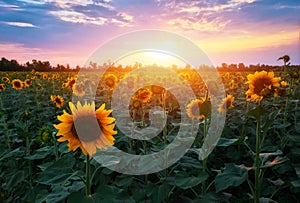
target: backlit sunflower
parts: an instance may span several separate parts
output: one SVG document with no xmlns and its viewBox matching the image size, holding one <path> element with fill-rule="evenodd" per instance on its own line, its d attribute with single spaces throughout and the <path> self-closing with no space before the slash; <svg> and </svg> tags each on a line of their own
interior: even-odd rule
<svg viewBox="0 0 300 203">
<path fill-rule="evenodd" d="M 61 96 L 57 95 L 58 96 L 52 96 L 51 95 L 50 100 L 55 103 L 57 108 L 59 108 L 64 105 L 64 100 Z"/>
<path fill-rule="evenodd" d="M 26 79 L 24 82 L 24 87 L 29 87 L 32 83 L 31 79 Z"/>
<path fill-rule="evenodd" d="M 279 86 L 280 77 L 274 77 L 274 72 L 268 72 L 264 71 L 258 72 L 257 71 L 253 74 L 249 74 L 247 77 L 248 81 L 245 83 L 249 85 L 249 89 L 248 90 L 245 94 L 246 94 L 246 97 L 250 99 L 250 101 L 258 102 L 258 101 L 262 100 L 262 98 L 271 94 L 274 87 L 279 87 L 280 85 Z"/>
<path fill-rule="evenodd" d="M 6 89 L 6 85 L 4 84 L 0 84 L 0 92 L 5 90 Z"/>
<path fill-rule="evenodd" d="M 108 117 L 112 110 L 105 110 L 105 104 L 102 104 L 95 112 L 95 103 L 88 104 L 86 103 L 82 106 L 80 102 L 78 102 L 76 107 L 71 101 L 69 104 L 72 114 L 70 114 L 64 111 L 63 115 L 58 116 L 58 120 L 62 122 L 61 123 L 53 126 L 60 131 L 58 131 L 57 136 L 62 136 L 57 140 L 60 142 L 68 141 L 68 145 L 69 151 L 73 151 L 80 147 L 83 153 L 87 155 L 91 156 L 96 153 L 96 149 L 104 149 L 114 144 L 114 139 L 113 135 L 117 134 L 117 131 L 114 131 L 115 124 L 114 123 L 115 119 L 112 117 Z"/>
<path fill-rule="evenodd" d="M 104 78 L 104 84 L 108 89 L 113 90 L 115 87 L 117 83 L 117 79 L 118 80 L 116 76 L 113 74 L 107 74 Z"/>
<path fill-rule="evenodd" d="M 133 99 L 135 99 L 139 100 L 143 103 L 145 103 L 149 102 L 151 98 L 153 93 L 147 88 L 144 88 L 140 89 L 134 94 Z"/>
<path fill-rule="evenodd" d="M 3 76 L 2 81 L 6 83 L 10 83 L 10 79 L 8 77 L 4 77 Z"/>
<path fill-rule="evenodd" d="M 211 105 L 210 101 L 203 99 L 194 99 L 186 106 L 186 110 L 189 117 L 193 119 L 203 119 L 208 116 L 211 110 Z"/>
<path fill-rule="evenodd" d="M 22 90 L 23 86 L 23 82 L 22 81 L 18 79 L 14 79 L 13 81 L 12 79 L 12 87 L 17 90 Z"/>
<path fill-rule="evenodd" d="M 233 95 L 227 95 L 226 98 L 224 98 L 218 109 L 219 112 L 225 112 L 228 108 L 233 107 L 234 107 L 233 105 L 234 99 Z"/>
</svg>

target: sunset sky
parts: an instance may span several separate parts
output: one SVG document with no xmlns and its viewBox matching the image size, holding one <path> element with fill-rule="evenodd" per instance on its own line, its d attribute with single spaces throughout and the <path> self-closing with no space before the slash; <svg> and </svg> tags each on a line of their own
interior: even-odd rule
<svg viewBox="0 0 300 203">
<path fill-rule="evenodd" d="M 300 29 L 300 0 L 215 0 L 203 0 L 199 1 L 191 0 L 90 0 L 18 0 L 14 1 L 0 0 L 0 57 L 17 60 L 21 63 L 35 59 L 44 61 L 49 60 L 52 65 L 61 64 L 69 64 L 73 67 L 77 65 L 82 65 L 93 52 L 103 43 L 124 33 L 145 29 L 156 29 L 173 32 L 191 40 L 199 46 L 208 56 L 215 65 L 219 65 L 223 62 L 229 63 L 261 64 L 282 65 L 282 61 L 276 61 L 278 57 L 287 54 L 291 57 L 291 64 L 300 64 L 300 43 L 299 39 Z"/>
</svg>

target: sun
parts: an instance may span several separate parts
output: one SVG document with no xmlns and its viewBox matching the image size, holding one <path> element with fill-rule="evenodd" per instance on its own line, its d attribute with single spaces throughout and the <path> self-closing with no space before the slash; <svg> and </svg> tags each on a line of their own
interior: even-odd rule
<svg viewBox="0 0 300 203">
<path fill-rule="evenodd" d="M 126 56 L 117 61 L 118 64 L 127 65 L 131 65 L 135 63 L 136 62 L 142 63 L 144 65 L 153 65 L 155 64 L 159 66 L 170 67 L 173 65 L 176 65 L 181 67 L 185 67 L 186 63 L 181 59 L 171 54 L 158 51 L 141 51 Z"/>
</svg>

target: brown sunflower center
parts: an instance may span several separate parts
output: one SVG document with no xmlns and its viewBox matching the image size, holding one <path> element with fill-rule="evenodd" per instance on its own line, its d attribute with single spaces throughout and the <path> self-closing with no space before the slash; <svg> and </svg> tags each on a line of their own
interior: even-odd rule
<svg viewBox="0 0 300 203">
<path fill-rule="evenodd" d="M 19 81 L 15 81 L 13 85 L 15 86 L 13 87 L 19 88 L 23 87 L 22 86 L 20 82 Z"/>
<path fill-rule="evenodd" d="M 60 104 L 62 104 L 62 100 L 58 97 L 55 98 L 55 103 L 58 104 L 62 105 Z"/>
<path fill-rule="evenodd" d="M 71 131 L 73 135 L 74 136 L 79 139 L 83 142 L 91 142 L 95 141 L 102 135 L 101 124 L 99 120 L 93 115 L 90 115 L 86 116 L 80 116 L 74 120 L 74 122 L 72 126 Z"/>
<path fill-rule="evenodd" d="M 267 87 L 271 85 L 272 85 L 272 80 L 271 82 L 270 78 L 260 78 L 256 80 L 253 85 L 254 85 L 254 93 L 260 95 L 261 95 L 262 90 L 263 90 Z"/>
</svg>

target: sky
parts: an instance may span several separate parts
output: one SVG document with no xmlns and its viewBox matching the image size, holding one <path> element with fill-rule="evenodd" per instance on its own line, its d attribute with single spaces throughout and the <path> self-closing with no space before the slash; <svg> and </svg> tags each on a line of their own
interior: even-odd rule
<svg viewBox="0 0 300 203">
<path fill-rule="evenodd" d="M 54 66 L 58 64 L 70 64 L 72 68 L 77 65 L 81 66 L 95 50 L 107 41 L 125 33 L 147 29 L 154 29 L 172 32 L 189 39 L 205 52 L 214 65 L 237 63 L 252 64 L 282 65 L 283 61 L 277 61 L 278 57 L 288 54 L 291 59 L 291 64 L 300 65 L 300 0 L 203 0 L 199 1 L 193 0 L 68 0 L 8 0 L 0 0 L 0 56 L 9 59 L 15 59 L 22 64 L 33 59 L 44 61 L 49 61 Z M 164 57 L 157 54 L 158 58 Z"/>
</svg>

